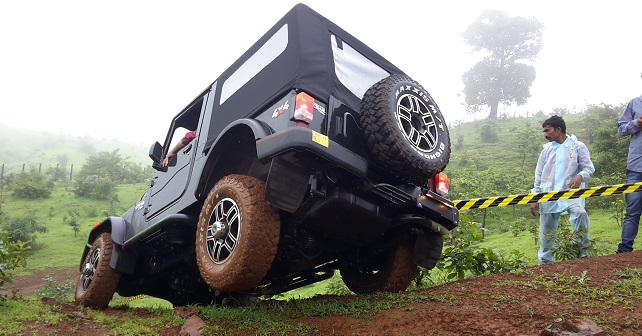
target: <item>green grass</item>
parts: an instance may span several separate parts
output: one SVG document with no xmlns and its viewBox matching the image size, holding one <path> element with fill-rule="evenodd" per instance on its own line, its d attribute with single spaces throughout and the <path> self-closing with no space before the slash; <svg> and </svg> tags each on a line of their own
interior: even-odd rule
<svg viewBox="0 0 642 336">
<path fill-rule="evenodd" d="M 524 252 L 531 260 L 533 264 L 537 264 L 537 252 L 540 244 L 535 242 L 531 233 L 524 231 L 515 237 L 511 231 L 505 232 L 501 232 L 501 226 L 511 221 L 511 217 L 506 213 L 503 216 L 497 219 L 492 219 L 487 222 L 487 229 L 485 239 L 481 245 L 485 247 L 490 247 L 503 254 L 516 250 Z M 611 218 L 612 212 L 605 210 L 594 210 L 589 213 L 590 223 L 590 228 L 589 233 L 592 240 L 595 240 L 595 244 L 604 250 L 604 254 L 610 254 L 614 253 L 621 238 L 621 227 Z M 528 215 L 533 222 L 532 224 L 538 226 L 538 218 L 532 217 L 529 212 Z"/>
<path fill-rule="evenodd" d="M 77 267 L 88 234 L 93 224 L 109 215 L 118 215 L 134 204 L 147 189 L 147 184 L 119 185 L 118 190 L 119 204 L 76 197 L 68 185 L 57 186 L 50 198 L 37 200 L 15 199 L 5 190 L 0 201 L 5 216 L 21 216 L 28 213 L 33 214 L 50 229 L 47 233 L 37 235 L 37 243 L 42 246 L 28 260 L 26 268 L 20 270 L 18 274 L 49 268 Z M 274 299 L 285 300 L 288 304 L 279 306 L 233 308 L 201 307 L 203 318 L 235 325 L 244 330 L 261 330 L 256 334 L 314 334 L 315 328 L 304 324 L 292 325 L 287 322 L 294 317 L 307 316 L 311 317 L 332 314 L 360 317 L 393 307 L 410 310 L 412 302 L 435 301 L 457 304 L 457 298 L 447 294 L 436 296 L 424 296 L 411 292 L 395 295 L 363 296 L 338 299 L 307 300 L 319 294 L 336 293 L 342 282 L 338 275 L 329 280 L 275 296 Z M 527 123 L 536 131 L 541 129 L 541 123 L 545 118 L 519 118 L 494 124 L 500 141 L 491 145 L 480 140 L 479 124 L 469 123 L 450 129 L 453 147 L 460 135 L 465 146 L 454 150 L 446 172 L 450 174 L 452 195 L 457 196 L 458 181 L 465 179 L 470 170 L 479 167 L 500 172 L 523 172 L 523 179 L 514 183 L 515 193 L 527 193 L 531 186 L 533 173 L 538 151 L 529 154 L 524 161 L 511 142 L 515 130 Z M 490 247 L 504 255 L 514 250 L 523 251 L 533 264 L 537 264 L 538 245 L 528 231 L 521 231 L 516 237 L 510 228 L 517 218 L 523 218 L 528 225 L 538 227 L 538 219 L 530 215 L 529 206 L 514 206 L 488 211 L 485 225 L 486 231 L 483 247 Z M 148 297 L 125 303 L 127 299 L 116 295 L 109 305 L 125 310 L 129 307 L 144 307 L 159 314 L 159 318 L 138 324 L 136 318 L 120 321 L 93 311 L 92 317 L 114 330 L 114 334 L 153 334 L 152 330 L 159 325 L 176 326 L 182 321 L 167 311 L 172 306 L 166 301 Z M 20 321 L 28 320 L 39 321 L 43 320 L 54 321 L 60 318 L 55 311 L 48 311 L 37 301 L 8 301 L 0 306 L 0 334 L 20 334 Z M 619 242 L 621 229 L 612 218 L 612 211 L 600 210 L 589 205 L 590 235 L 609 254 L 615 250 Z M 596 300 L 603 300 L 601 292 L 586 285 L 578 286 L 579 278 L 563 274 L 551 279 L 535 279 L 534 286 L 571 289 L 577 294 L 587 295 Z M 639 270 L 626 270 L 607 292 L 622 300 L 627 295 L 640 296 Z M 64 221 L 64 217 L 72 208 L 80 213 L 81 230 L 77 236 Z M 204 333 L 211 335 L 233 335 L 226 327 L 209 325 Z M 50 147 L 48 151 L 24 150 L 40 158 L 52 158 L 58 152 Z M 77 144 L 66 143 L 60 139 L 47 138 L 53 142 L 62 141 L 64 150 L 77 151 Z M 514 302 L 514 298 L 498 296 L 490 298 L 498 304 Z M 551 301 L 552 306 L 576 299 L 570 294 L 556 301 Z M 469 215 L 479 222 L 483 211 L 465 212 L 461 215 Z M 10 150 L 0 138 L 0 159 Z M 564 117 L 571 126 L 580 116 Z M 25 155 L 15 158 L 28 162 L 37 162 Z M 627 301 L 615 302 L 607 301 L 611 304 L 628 305 Z M 474 196 L 477 197 L 500 196 L 500 194 Z M 69 154 L 70 158 L 83 155 Z M 610 196 L 616 200 L 620 196 Z M 74 169 L 79 171 L 80 164 Z"/>
<path fill-rule="evenodd" d="M 81 254 L 92 226 L 109 215 L 121 215 L 126 209 L 130 207 L 143 195 L 147 188 L 147 184 L 118 185 L 118 195 L 119 203 L 113 204 L 108 201 L 94 200 L 78 197 L 73 194 L 72 187 L 66 186 L 56 187 L 50 198 L 31 200 L 20 199 L 5 195 L 2 210 L 4 216 L 15 217 L 31 214 L 35 215 L 38 222 L 45 224 L 48 229 L 47 233 L 37 235 L 36 241 L 40 248 L 35 250 L 33 254 L 27 261 L 27 268 L 20 273 L 48 268 L 65 268 L 79 265 Z M 65 223 L 63 218 L 73 208 L 80 213 L 79 221 L 82 226 L 77 236 L 70 226 Z"/>
</svg>

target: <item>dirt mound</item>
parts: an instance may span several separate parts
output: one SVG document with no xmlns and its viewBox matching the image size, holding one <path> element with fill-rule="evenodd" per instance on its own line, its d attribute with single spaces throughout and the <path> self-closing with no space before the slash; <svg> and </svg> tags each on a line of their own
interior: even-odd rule
<svg viewBox="0 0 642 336">
<path fill-rule="evenodd" d="M 389 309 L 373 315 L 356 318 L 345 316 L 329 316 L 293 319 L 292 324 L 302 323 L 315 327 L 321 335 L 454 335 L 642 335 L 642 268 L 642 251 L 636 252 L 575 260 L 531 267 L 520 274 L 502 274 L 466 279 L 437 287 L 415 291 L 409 294 L 424 298 L 402 309 Z M 43 278 L 50 275 L 57 283 L 64 282 L 69 275 L 74 283 L 77 270 L 73 268 L 62 270 L 44 270 L 25 277 L 16 278 L 15 283 L 7 286 L 8 290 L 26 296 L 44 286 Z M 65 323 L 74 324 L 81 330 L 86 327 L 93 335 L 109 332 L 80 313 L 73 304 L 61 304 L 70 318 L 55 325 L 47 325 L 42 333 L 69 330 Z M 123 310 L 105 309 L 104 313 L 116 316 L 123 314 Z M 225 329 L 236 335 L 253 334 L 246 331 Z M 158 330 L 162 334 L 179 333 L 178 327 L 170 330 Z M 149 314 L 145 309 L 134 310 L 143 318 Z M 211 320 L 204 320 L 205 325 L 214 326 L 219 322 Z M 268 305 L 279 305 L 285 303 L 271 300 Z M 356 297 L 346 296 L 338 299 L 349 301 Z M 324 300 L 330 298 L 322 296 L 308 300 Z"/>
</svg>

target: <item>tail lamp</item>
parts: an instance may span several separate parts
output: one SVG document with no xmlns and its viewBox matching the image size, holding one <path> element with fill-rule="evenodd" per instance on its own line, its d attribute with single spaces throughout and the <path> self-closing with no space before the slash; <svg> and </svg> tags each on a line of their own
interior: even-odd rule
<svg viewBox="0 0 642 336">
<path fill-rule="evenodd" d="M 443 196 L 447 196 L 449 192 L 449 185 L 448 178 L 446 174 L 442 172 L 441 172 L 436 175 L 435 174 L 434 182 L 435 188 L 438 194 L 442 195 Z"/>
<path fill-rule="evenodd" d="M 311 96 L 304 92 L 301 92 L 296 95 L 295 102 L 295 107 L 293 119 L 296 122 L 297 126 L 307 127 L 309 123 L 313 120 L 314 104 L 314 100 Z"/>
</svg>

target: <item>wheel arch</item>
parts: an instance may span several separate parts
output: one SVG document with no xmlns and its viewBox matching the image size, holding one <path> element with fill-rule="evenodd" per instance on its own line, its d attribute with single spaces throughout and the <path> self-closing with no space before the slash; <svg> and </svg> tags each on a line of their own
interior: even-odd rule
<svg viewBox="0 0 642 336">
<path fill-rule="evenodd" d="M 97 222 L 91 230 L 81 258 L 79 269 L 82 271 L 83 266 L 83 262 L 92 245 L 99 235 L 105 232 L 111 233 L 112 241 L 115 246 L 122 246 L 125 240 L 126 228 L 126 222 L 122 217 L 110 216 L 100 222 Z"/>
<path fill-rule="evenodd" d="M 258 160 L 256 148 L 256 140 L 263 138 L 275 132 L 267 123 L 253 119 L 239 119 L 227 126 L 216 139 L 208 149 L 209 154 L 199 181 L 197 190 L 197 194 L 204 198 L 217 181 L 224 176 L 232 174 L 239 174 L 251 176 L 264 180 L 263 174 L 267 174 L 267 166 Z M 232 158 L 229 160 L 222 160 L 225 158 Z"/>
</svg>

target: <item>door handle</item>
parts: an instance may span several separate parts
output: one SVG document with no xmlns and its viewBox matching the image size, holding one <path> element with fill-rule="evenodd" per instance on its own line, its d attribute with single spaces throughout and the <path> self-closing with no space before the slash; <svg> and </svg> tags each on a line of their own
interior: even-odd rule
<svg viewBox="0 0 642 336">
<path fill-rule="evenodd" d="M 191 151 L 192 146 L 191 142 L 183 151 L 183 154 L 185 154 L 189 153 L 190 149 Z"/>
</svg>

